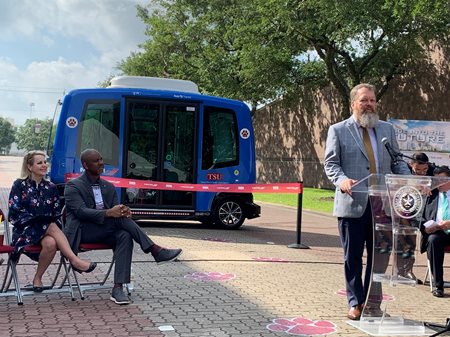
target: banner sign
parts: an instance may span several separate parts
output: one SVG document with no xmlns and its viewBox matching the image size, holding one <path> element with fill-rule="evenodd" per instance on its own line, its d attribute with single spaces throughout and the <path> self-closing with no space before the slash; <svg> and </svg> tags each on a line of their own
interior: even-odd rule
<svg viewBox="0 0 450 337">
<path fill-rule="evenodd" d="M 416 152 L 425 152 L 429 158 L 430 162 L 434 163 L 437 165 L 450 165 L 450 122 L 411 120 L 389 119 L 389 122 L 393 125 L 400 150 L 405 155 L 410 156 Z"/>
<path fill-rule="evenodd" d="M 106 176 L 102 176 L 101 178 L 110 182 L 116 187 L 125 188 L 136 188 L 156 190 L 186 191 L 201 192 L 219 192 L 242 193 L 293 193 L 298 194 L 302 193 L 303 189 L 302 183 L 289 183 L 267 184 L 195 184 L 181 183 L 163 182 L 147 180 L 138 180 Z M 65 180 L 68 181 L 76 178 L 81 174 L 65 174 Z"/>
</svg>

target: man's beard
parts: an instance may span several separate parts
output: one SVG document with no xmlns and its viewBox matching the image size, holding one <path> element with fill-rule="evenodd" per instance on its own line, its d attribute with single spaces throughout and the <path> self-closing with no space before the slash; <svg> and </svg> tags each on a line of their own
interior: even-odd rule
<svg viewBox="0 0 450 337">
<path fill-rule="evenodd" d="M 359 122 L 362 127 L 367 128 L 374 128 L 377 124 L 379 120 L 379 117 L 377 113 L 370 112 L 366 111 L 364 111 L 359 119 Z"/>
</svg>

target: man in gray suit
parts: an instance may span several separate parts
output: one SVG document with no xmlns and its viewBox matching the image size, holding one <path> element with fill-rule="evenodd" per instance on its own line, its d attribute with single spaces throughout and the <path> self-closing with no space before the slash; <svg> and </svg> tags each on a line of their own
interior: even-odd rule
<svg viewBox="0 0 450 337">
<path fill-rule="evenodd" d="M 114 285 L 111 296 L 111 300 L 120 305 L 129 304 L 129 299 L 123 291 L 123 283 L 129 283 L 130 279 L 133 247 L 133 240 L 137 242 L 145 253 L 151 253 L 156 262 L 161 263 L 173 261 L 182 253 L 182 249 L 169 249 L 160 247 L 153 242 L 131 218 L 131 213 L 128 207 L 119 203 L 116 191 L 112 183 L 99 178 L 105 168 L 101 154 L 92 148 L 82 151 L 80 158 L 85 171 L 81 176 L 68 182 L 65 188 L 65 202 L 67 211 L 66 224 L 64 231 L 74 252 L 78 252 L 79 243 L 106 243 L 113 246 L 116 259 L 114 277 Z"/>
<path fill-rule="evenodd" d="M 393 128 L 391 124 L 379 120 L 376 101 L 375 88 L 369 84 L 359 84 L 351 90 L 350 96 L 352 116 L 346 120 L 330 126 L 327 137 L 324 162 L 325 173 L 336 188 L 333 214 L 338 217 L 338 223 L 341 240 L 344 249 L 346 290 L 349 307 L 347 317 L 353 320 L 359 320 L 369 290 L 373 253 L 373 228 L 371 207 L 368 201 L 368 193 L 352 193 L 352 186 L 372 173 L 385 174 L 391 173 L 404 174 L 409 174 L 407 164 L 401 161 L 395 164 L 387 151 L 382 145 L 381 140 L 385 137 L 392 146 L 394 150 L 398 152 L 398 146 Z M 362 278 L 364 245 L 367 251 L 367 264 L 363 283 Z M 367 192 L 367 181 L 364 186 Z"/>
</svg>

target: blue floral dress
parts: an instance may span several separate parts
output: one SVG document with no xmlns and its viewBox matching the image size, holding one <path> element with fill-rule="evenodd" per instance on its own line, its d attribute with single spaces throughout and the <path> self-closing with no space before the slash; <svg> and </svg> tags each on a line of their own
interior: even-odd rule
<svg viewBox="0 0 450 337">
<path fill-rule="evenodd" d="M 9 198 L 9 208 L 8 221 L 13 227 L 12 240 L 11 245 L 15 247 L 15 256 L 18 258 L 24 247 L 30 245 L 38 244 L 45 234 L 51 221 L 33 221 L 33 219 L 40 215 L 49 216 L 60 216 L 61 210 L 58 191 L 56 185 L 49 181 L 43 179 L 39 184 L 30 179 L 18 179 L 13 184 Z M 39 253 L 25 253 L 33 260 L 38 261 Z M 55 222 L 61 227 L 59 220 Z"/>
</svg>

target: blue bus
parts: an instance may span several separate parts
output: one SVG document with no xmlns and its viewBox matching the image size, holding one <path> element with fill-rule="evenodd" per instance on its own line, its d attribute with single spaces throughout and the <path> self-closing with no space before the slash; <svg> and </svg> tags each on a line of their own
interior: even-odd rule
<svg viewBox="0 0 450 337">
<path fill-rule="evenodd" d="M 139 180 L 201 184 L 219 183 L 224 184 L 250 184 L 256 181 L 254 133 L 249 108 L 243 102 L 200 94 L 197 85 L 191 81 L 133 76 L 120 76 L 112 79 L 110 87 L 71 90 L 64 98 L 57 123 L 53 149 L 49 154 L 51 162 L 50 177 L 59 187 L 62 196 L 67 173 L 81 173 L 83 169 L 79 158 L 82 151 L 88 148 L 95 148 L 102 154 L 105 165 L 104 175 Z M 253 195 L 249 193 L 228 193 L 169 191 L 134 188 L 120 188 L 118 192 L 120 201 L 130 207 L 136 220 L 148 219 L 193 220 L 214 224 L 229 229 L 239 228 L 246 219 L 259 217 L 260 207 L 253 203 Z"/>
</svg>

